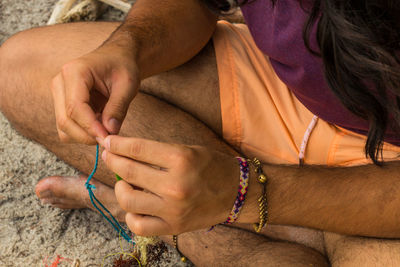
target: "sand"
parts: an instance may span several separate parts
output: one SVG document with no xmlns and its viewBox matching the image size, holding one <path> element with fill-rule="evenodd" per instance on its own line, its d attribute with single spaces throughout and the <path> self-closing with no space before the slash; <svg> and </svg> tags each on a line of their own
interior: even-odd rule
<svg viewBox="0 0 400 267">
<path fill-rule="evenodd" d="M 54 155 L 41 146 L 23 137 L 13 130 L 6 118 L 0 112 L 0 267 L 45 266 L 42 260 L 49 256 L 48 264 L 58 255 L 71 259 L 79 259 L 82 266 L 100 266 L 103 258 L 107 254 L 120 251 L 119 247 L 118 236 L 99 214 L 87 209 L 81 210 L 63 210 L 41 205 L 34 193 L 34 187 L 38 180 L 48 175 L 73 175 L 78 172 L 60 160 Z M 55 0 L 0 0 L 0 44 L 13 34 L 22 30 L 45 24 L 49 17 Z M 161 257 L 159 264 L 153 264 L 153 266 L 182 266 L 176 253 L 172 249 Z M 105 20 L 122 20 L 123 13 L 110 8 L 104 16 Z M 70 266 L 70 263 L 64 263 L 59 266 Z M 123 242 L 125 247 L 129 248 L 128 244 Z M 111 266 L 110 262 L 104 266 Z"/>
</svg>

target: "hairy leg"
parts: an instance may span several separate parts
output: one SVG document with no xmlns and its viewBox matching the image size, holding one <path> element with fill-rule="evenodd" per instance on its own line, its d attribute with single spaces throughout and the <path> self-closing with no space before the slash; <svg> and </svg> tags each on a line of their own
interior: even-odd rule
<svg viewBox="0 0 400 267">
<path fill-rule="evenodd" d="M 96 48 L 119 25 L 111 23 L 79 23 L 34 29 L 18 34 L 5 43 L 0 49 L 0 108 L 13 124 L 16 129 L 26 136 L 42 144 L 62 159 L 85 173 L 90 172 L 94 161 L 94 147 L 60 143 L 57 136 L 52 101 L 49 88 L 50 81 L 63 64 Z M 133 101 L 122 129 L 122 135 L 143 137 L 168 142 L 209 146 L 227 153 L 234 153 L 232 149 L 220 139 L 221 123 L 216 66 L 213 50 L 208 47 L 198 56 L 178 69 L 167 72 L 143 82 L 142 91 Z M 326 266 L 326 261 L 322 255 L 310 248 L 298 244 L 283 242 L 272 242 L 263 236 L 243 230 L 224 227 L 219 227 L 210 235 L 199 232 L 182 235 L 180 240 L 183 252 L 198 265 L 205 265 L 215 261 L 218 266 L 235 261 L 239 265 L 248 265 L 250 261 L 263 266 L 273 263 L 280 262 L 282 266 L 310 266 Z M 85 178 L 57 177 L 50 177 L 38 184 L 38 190 L 53 195 L 42 199 L 52 199 L 67 207 L 86 206 L 88 201 L 81 186 Z M 109 204 L 114 202 L 112 187 L 114 180 L 113 175 L 101 164 L 96 177 L 101 200 Z M 113 206 L 118 217 L 123 217 L 117 206 Z M 217 244 L 229 242 L 229 249 Z M 250 256 L 237 259 L 244 252 Z M 202 257 L 203 253 L 209 257 Z"/>
<path fill-rule="evenodd" d="M 16 35 L 6 42 L 1 48 L 0 77 L 2 88 L 0 92 L 0 107 L 17 130 L 24 135 L 44 145 L 62 159 L 86 173 L 90 172 L 94 161 L 94 150 L 85 146 L 60 143 L 56 132 L 53 106 L 49 86 L 53 77 L 58 73 L 62 65 L 71 60 L 91 51 L 101 44 L 118 25 L 113 23 L 85 24 L 77 23 L 72 24 L 33 29 Z M 186 64 L 188 68 L 183 67 L 174 72 L 168 72 L 159 77 L 148 79 L 143 82 L 142 91 L 146 92 L 146 88 L 160 88 L 166 85 L 164 81 L 178 86 L 166 90 L 168 95 L 162 96 L 159 90 L 153 89 L 147 94 L 139 94 L 132 104 L 121 132 L 122 135 L 137 136 L 168 142 L 205 145 L 220 147 L 216 144 L 221 142 L 217 135 L 212 132 L 203 123 L 198 123 L 195 117 L 202 121 L 206 121 L 215 132 L 221 131 L 221 120 L 219 115 L 219 97 L 217 88 L 216 69 L 211 69 L 210 58 L 200 56 Z M 102 165 L 96 178 L 108 184 L 113 184 L 113 178 Z M 179 100 L 186 109 L 186 113 L 167 103 L 175 104 Z M 191 71 L 195 66 L 199 68 L 197 72 Z M 149 95 L 160 93 L 156 98 Z M 229 146 L 225 146 L 223 150 L 229 150 Z M 162 102 L 158 100 L 164 98 Z M 92 152 L 87 153 L 88 149 Z"/>
<path fill-rule="evenodd" d="M 395 267 L 400 266 L 400 240 L 390 239 L 380 239 L 360 237 L 355 237 L 345 236 L 333 233 L 325 233 L 325 238 L 327 254 L 333 267 L 344 267 L 363 266 L 367 267 L 380 266 Z"/>
<path fill-rule="evenodd" d="M 261 266 L 270 267 L 284 267 L 301 266 L 308 267 L 312 266 L 316 267 L 329 266 L 326 260 L 316 251 L 305 246 L 300 246 L 297 244 L 287 242 L 275 241 L 260 235 L 240 229 L 223 226 L 217 226 L 212 231 L 204 230 L 182 234 L 178 236 L 178 247 L 184 255 L 189 255 L 190 260 L 197 266 L 252 266 L 257 267 Z M 213 240 L 212 247 L 209 239 Z M 162 237 L 165 240 L 171 237 Z M 196 253 L 189 253 L 194 250 Z M 229 231 L 229 236 L 225 233 Z M 214 248 L 224 248 L 223 250 Z"/>
</svg>

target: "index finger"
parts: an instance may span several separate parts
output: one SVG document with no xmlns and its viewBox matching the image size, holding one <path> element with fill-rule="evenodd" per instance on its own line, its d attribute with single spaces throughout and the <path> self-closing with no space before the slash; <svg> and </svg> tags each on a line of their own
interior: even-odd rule
<svg viewBox="0 0 400 267">
<path fill-rule="evenodd" d="M 73 120 L 84 130 L 92 136 L 97 137 L 105 138 L 108 133 L 97 117 L 94 111 L 90 105 L 90 92 L 95 84 L 91 73 L 88 69 L 83 67 L 78 64 L 63 66 L 63 70 L 62 74 L 64 78 L 66 98 L 66 108 L 67 116 Z"/>
<path fill-rule="evenodd" d="M 114 135 L 108 135 L 104 140 L 105 149 L 114 154 L 126 157 L 145 163 L 152 165 L 158 166 L 164 168 L 168 168 L 172 165 L 170 161 L 173 161 L 174 155 L 180 153 L 180 146 L 172 144 L 164 143 L 146 139 L 116 136 Z"/>
</svg>

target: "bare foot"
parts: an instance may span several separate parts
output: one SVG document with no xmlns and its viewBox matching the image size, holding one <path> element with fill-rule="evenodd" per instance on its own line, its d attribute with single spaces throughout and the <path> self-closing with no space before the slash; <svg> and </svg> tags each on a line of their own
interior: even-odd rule
<svg viewBox="0 0 400 267">
<path fill-rule="evenodd" d="M 35 189 L 36 194 L 43 204 L 49 204 L 55 207 L 63 209 L 71 209 L 90 208 L 95 210 L 90 200 L 88 192 L 85 186 L 87 177 L 82 176 L 76 177 L 72 177 L 50 176 L 52 177 L 47 177 L 39 181 Z M 95 185 L 96 189 L 93 191 L 95 195 L 102 203 L 113 215 L 117 220 L 122 222 L 125 221 L 125 211 L 122 210 L 117 202 L 113 188 L 106 185 L 92 178 L 91 183 Z"/>
</svg>

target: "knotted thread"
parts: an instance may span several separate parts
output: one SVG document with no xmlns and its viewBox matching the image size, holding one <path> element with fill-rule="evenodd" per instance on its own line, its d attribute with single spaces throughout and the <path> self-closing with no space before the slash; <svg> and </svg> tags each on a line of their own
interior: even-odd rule
<svg viewBox="0 0 400 267">
<path fill-rule="evenodd" d="M 90 175 L 89 175 L 85 184 L 86 188 L 88 191 L 92 205 L 97 209 L 100 213 L 113 227 L 126 241 L 135 245 L 135 243 L 132 239 L 125 231 L 119 223 L 109 211 L 95 196 L 93 192 L 96 188 L 93 184 L 90 184 L 90 181 L 94 175 L 97 170 L 99 155 L 99 146 L 97 143 L 96 150 L 96 159 L 95 164 L 93 170 Z M 97 206 L 97 204 L 110 216 L 108 218 L 105 213 Z"/>
</svg>

